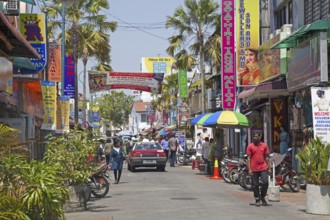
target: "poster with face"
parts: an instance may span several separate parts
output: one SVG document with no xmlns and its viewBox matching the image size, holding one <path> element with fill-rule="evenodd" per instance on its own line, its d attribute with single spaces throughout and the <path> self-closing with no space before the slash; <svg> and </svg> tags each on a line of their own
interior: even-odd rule
<svg viewBox="0 0 330 220">
<path fill-rule="evenodd" d="M 311 87 L 312 109 L 313 107 L 313 122 L 314 138 L 318 137 L 321 139 L 322 143 L 330 143 L 330 88 L 328 87 Z"/>
</svg>

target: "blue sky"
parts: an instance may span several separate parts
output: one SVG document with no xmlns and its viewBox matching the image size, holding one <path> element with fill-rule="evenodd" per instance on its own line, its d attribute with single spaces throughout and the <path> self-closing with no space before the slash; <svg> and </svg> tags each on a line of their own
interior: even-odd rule
<svg viewBox="0 0 330 220">
<path fill-rule="evenodd" d="M 181 0 L 108 0 L 111 8 L 106 12 L 109 20 L 118 22 L 117 32 L 111 33 L 111 40 L 110 44 L 112 47 L 111 57 L 112 61 L 111 65 L 114 70 L 120 72 L 126 71 L 133 72 L 140 71 L 140 62 L 142 57 L 161 56 L 168 56 L 165 50 L 169 46 L 167 38 L 175 34 L 173 29 L 165 29 L 166 16 L 170 16 L 173 15 L 175 9 L 185 1 Z M 92 61 L 91 65 L 96 63 Z"/>
</svg>

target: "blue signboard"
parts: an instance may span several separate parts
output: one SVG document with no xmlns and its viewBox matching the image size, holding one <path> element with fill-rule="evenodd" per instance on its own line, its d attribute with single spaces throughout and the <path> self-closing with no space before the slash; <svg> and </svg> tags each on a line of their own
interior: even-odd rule
<svg viewBox="0 0 330 220">
<path fill-rule="evenodd" d="M 174 132 L 175 138 L 177 138 L 178 142 L 179 145 L 182 150 L 185 150 L 186 140 L 186 133 L 184 132 Z"/>
<path fill-rule="evenodd" d="M 64 95 L 73 99 L 75 98 L 75 91 L 74 68 L 74 60 L 73 53 L 69 53 L 71 54 L 66 54 L 65 59 L 65 67 L 64 86 Z"/>
</svg>

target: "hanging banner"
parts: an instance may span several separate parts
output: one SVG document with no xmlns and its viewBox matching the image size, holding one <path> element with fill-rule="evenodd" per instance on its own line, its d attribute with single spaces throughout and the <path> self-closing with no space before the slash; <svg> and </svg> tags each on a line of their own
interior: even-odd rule
<svg viewBox="0 0 330 220">
<path fill-rule="evenodd" d="M 272 142 L 273 151 L 277 153 L 280 153 L 280 135 L 281 131 L 280 127 L 283 126 L 286 132 L 287 130 L 288 132 L 288 118 L 287 103 L 285 98 L 272 98 L 270 104 L 271 102 L 271 117 L 272 115 L 271 122 L 271 126 Z"/>
<path fill-rule="evenodd" d="M 108 73 L 106 72 L 101 72 L 89 71 L 89 85 L 90 93 L 92 93 L 105 90 L 110 89 L 110 86 L 107 86 L 106 83 Z"/>
<path fill-rule="evenodd" d="M 162 82 L 164 77 L 164 73 L 150 73 L 130 72 L 110 72 L 109 74 L 108 72 L 106 84 L 110 86 L 110 89 L 127 89 L 143 91 L 150 92 L 156 94 L 161 94 L 162 90 Z"/>
<path fill-rule="evenodd" d="M 174 58 L 170 57 L 142 57 L 141 66 L 141 72 L 154 73 L 164 73 L 165 77 L 166 76 L 171 74 L 173 70 L 172 66 L 175 61 Z"/>
<path fill-rule="evenodd" d="M 311 93 L 313 112 L 313 124 L 314 138 L 318 137 L 321 139 L 322 143 L 326 144 L 330 143 L 330 87 L 311 87 Z"/>
<path fill-rule="evenodd" d="M 24 68 L 20 68 L 20 71 L 25 74 L 33 74 L 38 73 L 43 70 L 46 65 L 47 61 L 46 38 L 46 36 L 45 13 L 39 14 L 20 14 L 19 18 L 20 20 L 20 32 L 31 45 L 38 53 L 41 59 L 34 58 L 30 58 L 31 63 L 35 66 L 35 70 L 26 69 Z"/>
<path fill-rule="evenodd" d="M 235 6 L 235 0 L 222 0 L 221 11 L 222 9 L 221 24 L 221 33 L 222 38 L 221 40 L 222 45 L 221 50 L 222 58 L 221 56 L 222 70 L 222 108 L 225 109 L 232 110 L 235 108 L 236 96 L 235 61 L 235 14 L 234 10 Z"/>
<path fill-rule="evenodd" d="M 100 111 L 99 106 L 92 106 L 92 125 L 93 123 L 94 127 L 99 128 L 100 126 Z"/>
<path fill-rule="evenodd" d="M 56 43 L 53 43 L 49 45 L 48 61 L 49 61 L 48 66 L 48 80 L 51 81 L 57 82 L 61 82 L 61 45 Z"/>
<path fill-rule="evenodd" d="M 74 60 L 73 51 L 69 49 L 65 55 L 65 67 L 64 86 L 64 95 L 73 99 L 75 98 L 75 84 L 76 82 L 74 80 Z"/>
<path fill-rule="evenodd" d="M 260 74 L 258 62 L 259 35 L 259 0 L 240 0 L 236 7 L 236 33 L 237 65 L 237 86 L 251 86 L 259 84 L 259 74 Z"/>
<path fill-rule="evenodd" d="M 69 126 L 70 108 L 70 101 L 69 97 L 64 96 L 60 96 L 58 101 L 57 108 L 57 126 L 56 133 L 64 133 L 69 132 Z"/>
<path fill-rule="evenodd" d="M 44 112 L 43 123 L 41 127 L 42 130 L 56 130 L 56 104 L 56 89 L 55 82 L 46 81 L 42 81 L 41 84 L 42 88 L 42 92 L 44 108 Z"/>
<path fill-rule="evenodd" d="M 188 93 L 187 76 L 187 70 L 183 70 L 179 69 L 178 75 L 179 87 L 179 96 L 182 98 L 186 98 L 188 97 Z"/>
</svg>

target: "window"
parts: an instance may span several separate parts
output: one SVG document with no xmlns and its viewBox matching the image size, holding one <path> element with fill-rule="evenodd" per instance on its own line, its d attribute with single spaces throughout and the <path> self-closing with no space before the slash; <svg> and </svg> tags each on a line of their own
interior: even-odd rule
<svg viewBox="0 0 330 220">
<path fill-rule="evenodd" d="M 292 2 L 291 0 L 288 4 L 288 24 L 292 24 L 293 22 L 293 11 Z"/>
<path fill-rule="evenodd" d="M 141 122 L 147 122 L 147 119 L 146 114 L 141 114 Z"/>
<path fill-rule="evenodd" d="M 277 22 L 276 29 L 279 29 L 283 26 L 281 25 L 287 24 L 286 13 L 286 6 L 283 7 L 277 11 L 276 16 L 277 14 Z"/>
<path fill-rule="evenodd" d="M 305 5 L 304 3 L 305 9 L 304 7 L 305 19 L 305 24 L 309 24 L 314 22 L 320 20 L 327 18 L 329 14 L 329 0 L 304 0 Z"/>
</svg>

